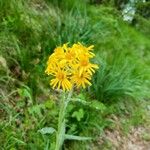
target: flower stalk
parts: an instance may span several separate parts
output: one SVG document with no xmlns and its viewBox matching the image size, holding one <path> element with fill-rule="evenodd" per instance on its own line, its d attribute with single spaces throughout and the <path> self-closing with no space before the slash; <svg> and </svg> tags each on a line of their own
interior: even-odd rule
<svg viewBox="0 0 150 150">
<path fill-rule="evenodd" d="M 55 150 L 61 150 L 63 144 L 65 139 L 65 130 L 66 126 L 65 123 L 65 119 L 66 109 L 69 102 L 71 98 L 73 90 L 71 90 L 68 92 L 68 96 L 66 98 L 66 94 L 64 91 L 63 97 L 61 102 L 60 100 L 60 106 L 58 120 L 58 127 L 56 137 L 56 141 Z"/>
</svg>

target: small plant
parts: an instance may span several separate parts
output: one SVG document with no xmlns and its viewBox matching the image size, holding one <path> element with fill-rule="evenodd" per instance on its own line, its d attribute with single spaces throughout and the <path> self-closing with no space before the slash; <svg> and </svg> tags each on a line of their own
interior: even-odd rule
<svg viewBox="0 0 150 150">
<path fill-rule="evenodd" d="M 111 65 L 107 64 L 109 63 L 105 61 L 101 62 L 101 69 L 97 70 L 92 80 L 92 86 L 90 87 L 91 93 L 95 93 L 95 95 L 92 95 L 98 100 L 106 103 L 115 102 L 126 97 L 131 97 L 129 98 L 137 99 L 136 93 L 139 92 L 140 82 L 139 78 L 140 78 L 138 74 L 135 79 L 135 75 L 133 74 L 135 71 L 135 66 L 130 66 L 129 62 L 127 62 L 126 63 L 127 57 L 125 61 L 123 56 L 123 59 L 122 57 L 117 55 L 117 61 L 113 61 Z M 124 62 L 123 62 L 119 60 L 124 60 Z"/>
<path fill-rule="evenodd" d="M 55 150 L 60 150 L 62 146 L 65 139 L 84 140 L 92 139 L 91 138 L 75 136 L 73 135 L 69 135 L 65 134 L 66 125 L 65 124 L 65 118 L 66 110 L 68 103 L 72 100 L 71 98 L 73 91 L 74 88 L 79 88 L 81 87 L 86 88 L 87 85 L 91 85 L 90 81 L 92 76 L 95 71 L 95 69 L 98 69 L 98 65 L 94 64 L 92 64 L 89 60 L 95 56 L 93 52 L 90 51 L 92 51 L 94 46 L 93 45 L 88 47 L 83 46 L 83 45 L 79 43 L 77 44 L 73 44 L 73 46 L 68 48 L 68 44 L 65 44 L 61 47 L 57 47 L 54 51 L 54 52 L 49 58 L 47 64 L 47 68 L 45 72 L 49 75 L 53 76 L 52 77 L 50 84 L 51 85 L 53 89 L 58 89 L 58 90 L 62 89 L 63 96 L 60 102 L 60 107 L 58 119 L 58 127 L 57 131 L 56 140 Z M 74 116 L 78 115 L 76 111 L 76 115 L 74 112 Z M 53 133 L 56 130 L 52 130 Z M 82 110 L 80 110 L 80 114 Z M 79 116 L 78 119 L 80 119 Z"/>
</svg>

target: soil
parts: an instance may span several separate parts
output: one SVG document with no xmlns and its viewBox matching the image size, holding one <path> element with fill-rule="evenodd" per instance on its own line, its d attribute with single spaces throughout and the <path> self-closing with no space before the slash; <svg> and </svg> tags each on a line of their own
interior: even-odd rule
<svg viewBox="0 0 150 150">
<path fill-rule="evenodd" d="M 103 145 L 99 147 L 99 148 L 103 150 L 150 150 L 150 129 L 143 127 L 135 127 L 131 129 L 130 133 L 126 136 L 124 134 L 124 136 L 119 133 L 119 131 L 112 131 L 106 130 L 105 133 L 98 142 L 98 145 Z"/>
</svg>

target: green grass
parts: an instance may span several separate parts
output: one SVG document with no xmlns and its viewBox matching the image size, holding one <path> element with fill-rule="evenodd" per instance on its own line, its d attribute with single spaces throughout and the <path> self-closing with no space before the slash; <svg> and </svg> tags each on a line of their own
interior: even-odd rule
<svg viewBox="0 0 150 150">
<path fill-rule="evenodd" d="M 49 85 L 49 79 L 44 73 L 46 62 L 55 47 L 67 42 L 71 44 L 75 42 L 81 42 L 86 45 L 90 45 L 94 44 L 96 57 L 93 61 L 100 64 L 100 68 L 95 74 L 92 80 L 92 86 L 86 90 L 81 90 L 81 93 L 75 92 L 74 97 L 78 98 L 82 101 L 71 103 L 68 108 L 67 123 L 67 132 L 71 134 L 96 137 L 93 141 L 84 142 L 65 141 L 64 149 L 79 149 L 84 150 L 90 148 L 94 144 L 96 149 L 96 142 L 97 138 L 104 133 L 105 129 L 110 129 L 115 130 L 116 122 L 110 117 L 113 115 L 118 116 L 123 133 L 128 133 L 131 126 L 145 125 L 149 119 L 147 115 L 146 105 L 150 105 L 149 100 L 150 96 L 148 90 L 150 83 L 150 71 L 149 67 L 150 61 L 150 41 L 147 34 L 148 33 L 149 21 L 141 17 L 139 18 L 137 27 L 123 21 L 119 11 L 110 6 L 101 6 L 90 5 L 83 1 L 81 5 L 77 5 L 77 1 L 67 1 L 61 0 L 61 2 L 46 0 L 45 1 L 39 0 L 26 1 L 20 0 L 1 0 L 0 3 L 0 91 L 0 142 L 1 148 L 6 150 L 21 149 L 53 149 L 55 137 L 55 135 L 42 135 L 37 131 L 41 128 L 51 126 L 56 128 L 58 116 L 58 103 L 59 97 L 57 92 L 53 91 Z M 111 148 L 111 143 L 107 142 L 104 148 Z"/>
</svg>

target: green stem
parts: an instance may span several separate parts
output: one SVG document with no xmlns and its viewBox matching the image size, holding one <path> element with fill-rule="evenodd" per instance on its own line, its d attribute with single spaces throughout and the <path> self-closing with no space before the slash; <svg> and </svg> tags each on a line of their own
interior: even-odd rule
<svg viewBox="0 0 150 150">
<path fill-rule="evenodd" d="M 66 99 L 65 94 L 65 92 L 62 99 L 60 102 L 60 107 L 58 121 L 58 128 L 56 137 L 56 141 L 55 150 L 61 150 L 61 148 L 65 139 L 65 116 L 66 110 L 68 103 L 69 102 L 72 95 L 73 90 L 70 90 Z"/>
</svg>

